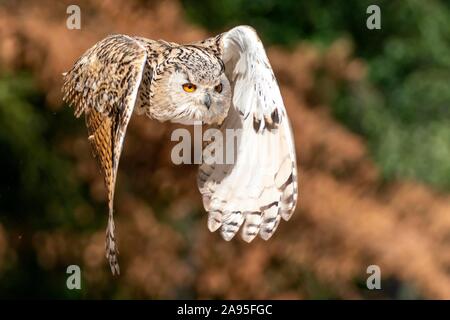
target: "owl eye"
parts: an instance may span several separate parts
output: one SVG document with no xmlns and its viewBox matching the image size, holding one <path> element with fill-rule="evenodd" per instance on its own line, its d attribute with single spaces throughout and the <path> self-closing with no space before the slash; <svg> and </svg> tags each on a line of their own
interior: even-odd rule
<svg viewBox="0 0 450 320">
<path fill-rule="evenodd" d="M 221 93 L 223 88 L 222 84 L 218 84 L 220 85 L 215 86 L 215 88 L 214 88 L 216 92 Z"/>
<path fill-rule="evenodd" d="M 183 89 L 185 92 L 189 92 L 190 93 L 195 91 L 197 87 L 195 87 L 197 86 L 191 83 L 186 83 L 182 85 Z"/>
</svg>

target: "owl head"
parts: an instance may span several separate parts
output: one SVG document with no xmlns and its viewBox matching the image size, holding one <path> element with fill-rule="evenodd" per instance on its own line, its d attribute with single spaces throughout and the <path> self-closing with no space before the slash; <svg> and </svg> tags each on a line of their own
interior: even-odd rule
<svg viewBox="0 0 450 320">
<path fill-rule="evenodd" d="M 221 123 L 226 116 L 231 103 L 232 94 L 229 81 L 225 75 L 222 61 L 206 49 L 188 45 L 174 48 L 171 54 L 174 58 L 167 60 L 165 64 L 161 65 L 152 84 L 154 96 L 150 116 L 161 121 L 169 120 L 180 123 L 191 124 L 195 121 L 201 121 L 206 124 Z"/>
</svg>

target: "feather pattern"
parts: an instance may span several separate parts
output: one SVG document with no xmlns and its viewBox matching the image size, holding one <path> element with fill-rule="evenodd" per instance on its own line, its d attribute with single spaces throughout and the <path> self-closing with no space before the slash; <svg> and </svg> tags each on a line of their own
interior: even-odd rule
<svg viewBox="0 0 450 320">
<path fill-rule="evenodd" d="M 224 138 L 226 129 L 239 130 L 240 134 L 236 148 L 236 161 L 232 164 L 202 164 L 199 169 L 198 184 L 205 208 L 209 212 L 208 225 L 210 230 L 214 231 L 220 228 L 222 236 L 225 240 L 230 240 L 237 232 L 242 224 L 242 238 L 249 243 L 259 234 L 264 240 L 269 239 L 277 228 L 281 218 L 288 220 L 295 209 L 297 198 L 297 177 L 296 158 L 291 129 L 277 82 L 260 39 L 252 28 L 243 25 L 202 43 L 216 48 L 215 52 L 224 60 L 225 72 L 233 88 L 232 106 L 221 128 Z M 224 140 L 224 150 L 231 150 L 226 145 L 235 142 Z M 221 140 L 213 142 L 215 149 L 220 148 Z"/>
<path fill-rule="evenodd" d="M 113 274 L 120 274 L 117 256 L 118 250 L 114 231 L 113 206 L 115 185 L 119 161 L 126 129 L 135 105 L 136 99 L 147 57 L 147 50 L 135 40 L 126 36 L 117 35 L 108 37 L 89 50 L 77 61 L 72 69 L 64 75 L 64 83 L 63 88 L 64 100 L 75 107 L 75 114 L 78 118 L 84 112 L 89 135 L 89 139 L 94 155 L 97 159 L 104 176 L 108 194 L 109 217 L 106 232 L 106 256 L 109 262 Z"/>
</svg>

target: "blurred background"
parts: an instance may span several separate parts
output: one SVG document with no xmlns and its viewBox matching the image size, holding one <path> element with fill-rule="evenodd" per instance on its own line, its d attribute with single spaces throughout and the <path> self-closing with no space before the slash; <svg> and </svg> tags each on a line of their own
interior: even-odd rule
<svg viewBox="0 0 450 320">
<path fill-rule="evenodd" d="M 345 299 L 450 299 L 450 4 L 444 0 L 422 1 L 330 1 L 264 0 L 58 1 L 0 1 L 0 298 L 122 298 Z M 106 194 L 102 177 L 89 148 L 84 120 L 74 118 L 72 109 L 61 102 L 61 73 L 68 70 L 83 52 L 108 34 L 121 33 L 184 43 L 195 41 L 214 35 L 238 24 L 248 24 L 256 28 L 265 43 L 293 125 L 299 165 L 300 196 L 297 211 L 289 222 L 283 222 L 268 243 L 259 238 L 247 245 L 238 236 L 229 243 L 222 240 L 219 233 L 209 233 L 196 184 L 196 165 L 175 166 L 170 160 L 172 126 L 136 116 L 131 120 L 119 169 L 115 206 L 122 275 L 113 279 L 104 256 L 104 234 L 107 218 Z M 82 290 L 66 289 L 66 267 L 72 264 L 80 265 L 82 273 Z M 366 289 L 367 267 L 373 263 L 381 268 L 382 290 Z M 67 8 L 72 3 L 81 7 L 81 30 L 66 29 Z M 381 9 L 381 30 L 368 30 L 366 8 L 377 3 Z"/>
</svg>

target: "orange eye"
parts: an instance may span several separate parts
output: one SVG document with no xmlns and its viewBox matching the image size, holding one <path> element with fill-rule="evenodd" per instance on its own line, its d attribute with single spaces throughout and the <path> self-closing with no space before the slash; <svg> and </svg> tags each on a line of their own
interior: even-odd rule
<svg viewBox="0 0 450 320">
<path fill-rule="evenodd" d="M 197 86 L 191 83 L 185 83 L 187 84 L 183 84 L 182 86 L 185 92 L 189 92 L 190 93 L 195 91 L 197 87 L 195 87 Z"/>
<path fill-rule="evenodd" d="M 218 84 L 220 85 L 215 86 L 215 91 L 219 93 L 221 93 L 223 88 L 222 85 L 223 84 Z"/>
</svg>

